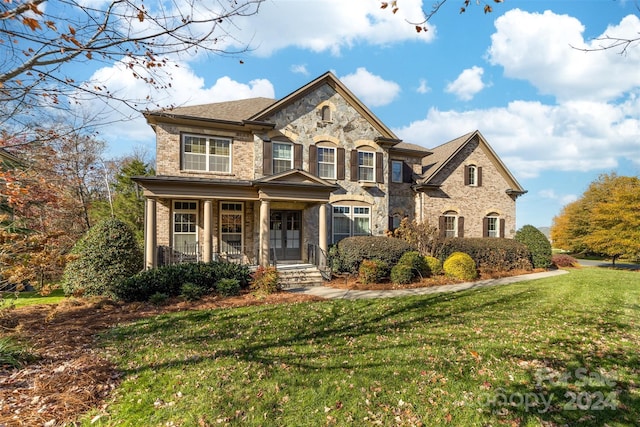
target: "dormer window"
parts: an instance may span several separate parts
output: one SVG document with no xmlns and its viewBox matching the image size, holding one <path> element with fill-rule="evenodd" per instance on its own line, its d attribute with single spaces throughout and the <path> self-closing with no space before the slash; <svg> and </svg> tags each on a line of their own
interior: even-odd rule
<svg viewBox="0 0 640 427">
<path fill-rule="evenodd" d="M 478 187 L 482 185 L 482 168 L 472 164 L 473 165 L 466 165 L 464 169 L 464 184 L 468 186 L 476 186 Z"/>
</svg>

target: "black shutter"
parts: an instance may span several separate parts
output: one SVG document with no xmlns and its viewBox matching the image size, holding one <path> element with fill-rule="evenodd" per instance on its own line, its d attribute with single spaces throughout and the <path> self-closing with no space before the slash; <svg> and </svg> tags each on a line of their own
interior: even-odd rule
<svg viewBox="0 0 640 427">
<path fill-rule="evenodd" d="M 477 186 L 482 186 L 482 167 L 477 167 Z"/>
<path fill-rule="evenodd" d="M 483 237 L 488 237 L 489 235 L 489 218 L 485 217 L 483 219 Z"/>
<path fill-rule="evenodd" d="M 404 162 L 403 163 L 403 170 L 402 172 L 403 176 L 403 180 L 401 180 L 405 183 L 412 183 L 413 181 L 413 170 L 411 166 Z"/>
<path fill-rule="evenodd" d="M 383 160 L 384 154 L 382 153 L 377 152 L 375 153 L 376 161 L 376 182 L 379 183 L 384 183 L 383 166 Z"/>
<path fill-rule="evenodd" d="M 337 164 L 336 179 L 340 180 L 344 180 L 345 178 L 345 149 L 341 147 L 340 147 L 336 149 L 337 155 Z"/>
<path fill-rule="evenodd" d="M 464 217 L 458 217 L 458 236 L 456 236 L 461 238 L 464 237 Z"/>
<path fill-rule="evenodd" d="M 464 185 L 470 185 L 469 176 L 469 166 L 464 165 Z"/>
<path fill-rule="evenodd" d="M 388 215 L 388 229 L 389 231 L 393 231 L 394 230 L 393 223 L 394 217 L 390 215 L 389 217 Z"/>
<path fill-rule="evenodd" d="M 499 237 L 505 237 L 505 219 L 501 218 L 502 219 L 499 219 L 500 223 L 499 234 L 500 232 Z"/>
<path fill-rule="evenodd" d="M 443 238 L 446 236 L 446 228 L 445 230 L 446 224 L 445 220 L 446 222 L 445 216 L 439 216 L 439 236 Z"/>
<path fill-rule="evenodd" d="M 301 170 L 302 168 L 303 146 L 300 144 L 293 144 L 294 154 L 294 169 L 297 169 Z"/>
<path fill-rule="evenodd" d="M 357 181 L 358 179 L 358 151 L 356 150 L 351 150 L 350 155 L 350 163 L 351 161 L 350 168 L 350 180 L 353 181 Z"/>
<path fill-rule="evenodd" d="M 310 145 L 309 148 L 309 172 L 313 175 L 318 175 L 317 164 L 317 147 L 314 145 Z"/>
<path fill-rule="evenodd" d="M 272 165 L 273 167 L 272 160 L 272 143 L 269 141 L 263 141 L 263 175 L 271 175 L 273 172 Z"/>
</svg>

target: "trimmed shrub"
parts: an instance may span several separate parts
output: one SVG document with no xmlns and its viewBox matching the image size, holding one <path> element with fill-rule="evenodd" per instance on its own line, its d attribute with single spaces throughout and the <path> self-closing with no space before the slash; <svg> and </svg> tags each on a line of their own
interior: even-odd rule
<svg viewBox="0 0 640 427">
<path fill-rule="evenodd" d="M 427 265 L 432 276 L 433 275 L 438 275 L 442 274 L 443 271 L 442 262 L 441 260 L 435 257 L 431 256 L 424 257 L 424 258 Z"/>
<path fill-rule="evenodd" d="M 70 260 L 65 269 L 61 284 L 66 295 L 102 295 L 114 298 L 118 286 L 124 280 L 132 276 L 141 270 L 143 265 L 143 256 L 133 233 L 126 224 L 119 220 L 111 218 L 95 224 L 76 244 L 71 252 Z"/>
<path fill-rule="evenodd" d="M 217 293 L 222 296 L 234 296 L 239 294 L 241 289 L 240 283 L 237 279 L 231 278 L 225 278 L 218 281 L 215 286 Z"/>
<path fill-rule="evenodd" d="M 391 270 L 390 278 L 393 284 L 408 284 L 412 282 L 414 278 L 414 272 L 411 266 L 406 264 L 396 264 Z"/>
<path fill-rule="evenodd" d="M 203 288 L 193 283 L 188 282 L 182 284 L 181 289 L 180 295 L 184 298 L 189 301 L 195 301 L 201 299 L 205 295 L 207 291 Z"/>
<path fill-rule="evenodd" d="M 333 263 L 337 268 L 337 272 L 357 273 L 361 262 L 366 259 L 370 260 L 375 259 L 385 262 L 389 266 L 396 264 L 402 255 L 406 252 L 414 249 L 411 245 L 403 240 L 397 238 L 382 236 L 356 236 L 343 239 L 338 243 L 336 257 L 339 259 Z"/>
<path fill-rule="evenodd" d="M 443 264 L 444 271 L 447 276 L 463 280 L 474 280 L 478 275 L 475 262 L 468 254 L 460 252 L 455 252 L 448 257 Z"/>
<path fill-rule="evenodd" d="M 279 274 L 276 268 L 272 266 L 267 267 L 259 266 L 255 272 L 251 276 L 252 282 L 251 280 L 250 288 L 253 292 L 259 295 L 266 295 L 281 291 L 281 285 L 279 281 Z"/>
<path fill-rule="evenodd" d="M 388 276 L 389 272 L 388 265 L 384 262 L 380 260 L 363 260 L 360 265 L 359 270 L 358 277 L 361 283 L 366 284 L 374 283 L 378 283 Z"/>
<path fill-rule="evenodd" d="M 527 246 L 531 254 L 531 260 L 534 268 L 547 268 L 551 266 L 552 250 L 550 242 L 542 232 L 532 225 L 525 225 L 516 232 L 515 236 L 515 240 L 522 243 Z"/>
<path fill-rule="evenodd" d="M 147 301 L 152 294 L 162 293 L 168 296 L 178 296 L 181 292 L 181 288 L 184 283 L 191 283 L 204 290 L 205 294 L 216 291 L 216 283 L 222 279 L 237 279 L 242 289 L 248 286 L 250 276 L 248 267 L 241 265 L 230 263 L 213 261 L 209 263 L 190 263 L 171 265 L 143 271 L 123 281 L 116 289 L 116 296 L 125 301 Z"/>
<path fill-rule="evenodd" d="M 578 260 L 570 255 L 564 254 L 553 254 L 551 260 L 553 265 L 557 267 L 574 267 L 578 265 Z"/>
<path fill-rule="evenodd" d="M 496 238 L 450 238 L 445 241 L 439 257 L 442 261 L 446 259 L 455 252 L 462 252 L 468 254 L 475 262 L 478 270 L 487 272 L 500 271 L 521 270 L 531 270 L 532 268 L 530 251 L 525 244 L 516 241 L 512 239 Z"/>
<path fill-rule="evenodd" d="M 421 278 L 428 277 L 430 273 L 429 267 L 424 258 L 416 251 L 408 251 L 402 255 L 398 262 L 400 264 L 407 265 L 411 267 L 414 278 L 420 277 Z"/>
<path fill-rule="evenodd" d="M 158 293 L 155 293 L 149 297 L 149 302 L 154 305 L 159 306 L 165 304 L 168 299 L 169 298 L 167 294 L 156 292 Z"/>
</svg>

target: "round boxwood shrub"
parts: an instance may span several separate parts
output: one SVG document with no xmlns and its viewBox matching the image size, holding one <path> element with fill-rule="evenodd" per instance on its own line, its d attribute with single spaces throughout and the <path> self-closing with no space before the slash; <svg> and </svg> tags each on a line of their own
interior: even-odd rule
<svg viewBox="0 0 640 427">
<path fill-rule="evenodd" d="M 416 251 L 408 251 L 402 255 L 397 264 L 402 264 L 407 265 L 411 267 L 414 278 L 419 278 L 428 277 L 430 273 L 429 267 L 424 258 Z"/>
<path fill-rule="evenodd" d="M 62 287 L 66 295 L 102 295 L 114 298 L 116 289 L 122 281 L 132 276 L 141 270 L 143 265 L 143 256 L 133 233 L 125 223 L 115 218 L 111 218 L 100 222 L 93 226 L 76 244 L 72 250 L 62 278 Z"/>
<path fill-rule="evenodd" d="M 340 260 L 334 263 L 337 267 L 339 272 L 357 273 L 361 262 L 366 259 L 371 260 L 376 259 L 384 262 L 390 266 L 397 264 L 401 256 L 406 252 L 414 249 L 410 244 L 401 239 L 383 236 L 355 236 L 342 239 L 337 245 L 336 255 Z"/>
<path fill-rule="evenodd" d="M 388 265 L 384 262 L 380 260 L 363 260 L 361 264 L 360 264 L 358 276 L 360 282 L 364 284 L 377 283 L 381 282 L 389 273 Z"/>
<path fill-rule="evenodd" d="M 427 265 L 432 276 L 433 275 L 438 275 L 442 274 L 443 269 L 442 262 L 441 260 L 435 257 L 431 256 L 425 256 L 424 258 L 425 262 Z"/>
<path fill-rule="evenodd" d="M 232 296 L 239 295 L 241 288 L 239 280 L 234 278 L 223 278 L 218 281 L 215 286 L 216 292 L 222 296 Z"/>
<path fill-rule="evenodd" d="M 443 264 L 443 270 L 447 276 L 463 280 L 472 280 L 478 277 L 475 263 L 471 257 L 468 254 L 460 252 L 455 252 L 448 257 Z"/>
<path fill-rule="evenodd" d="M 551 266 L 552 262 L 552 250 L 550 242 L 542 232 L 532 225 L 525 225 L 516 232 L 515 236 L 515 240 L 522 243 L 527 246 L 531 254 L 531 261 L 534 268 L 547 268 Z"/>
<path fill-rule="evenodd" d="M 390 278 L 393 284 L 408 284 L 412 282 L 414 278 L 414 274 L 413 270 L 411 266 L 406 264 L 396 264 L 391 270 Z"/>
</svg>

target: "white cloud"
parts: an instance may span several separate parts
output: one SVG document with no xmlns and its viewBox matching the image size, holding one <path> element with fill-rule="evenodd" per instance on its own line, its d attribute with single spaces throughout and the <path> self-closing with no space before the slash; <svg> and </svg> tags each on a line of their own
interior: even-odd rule
<svg viewBox="0 0 640 427">
<path fill-rule="evenodd" d="M 395 132 L 406 141 L 432 148 L 472 130 L 479 129 L 513 173 L 522 178 L 529 178 L 538 176 L 546 171 L 607 171 L 616 167 L 620 158 L 636 161 L 640 156 L 640 104 L 637 97 L 631 95 L 627 101 L 620 105 L 586 101 L 578 101 L 557 105 L 545 105 L 539 102 L 513 101 L 505 107 L 461 112 L 431 109 L 424 120 L 417 121 Z"/>
<path fill-rule="evenodd" d="M 340 79 L 351 91 L 369 107 L 383 106 L 392 102 L 399 94 L 401 90 L 400 86 L 396 83 L 392 81 L 388 81 L 379 76 L 372 74 L 363 67 L 357 69 L 355 73 L 340 77 Z"/>
<path fill-rule="evenodd" d="M 171 70 L 171 78 L 167 77 L 165 83 L 172 85 L 162 90 L 155 90 L 149 85 L 136 78 L 124 62 L 119 62 L 110 67 L 105 67 L 96 71 L 91 78 L 92 81 L 100 81 L 116 97 L 120 97 L 130 100 L 138 100 L 138 107 L 152 109 L 165 108 L 171 105 L 175 106 L 203 104 L 255 97 L 275 98 L 275 91 L 271 82 L 265 79 L 256 79 L 245 83 L 236 81 L 226 76 L 218 78 L 214 84 L 206 86 L 203 78 L 196 75 L 187 64 L 170 63 L 167 68 Z M 113 100 L 104 105 L 102 101 L 92 99 L 79 107 L 96 111 L 103 110 L 102 121 L 111 123 L 115 121 L 124 120 L 121 125 L 107 127 L 108 132 L 101 132 L 113 150 L 126 152 L 131 147 L 123 147 L 121 141 L 140 142 L 152 148 L 155 140 L 153 132 L 140 114 L 124 108 L 121 102 Z M 147 97 L 153 101 L 153 105 L 147 103 Z"/>
<path fill-rule="evenodd" d="M 582 23 L 575 18 L 567 15 L 559 15 L 549 11 L 542 13 L 531 13 L 516 9 L 507 12 L 495 21 L 496 31 L 491 37 L 492 42 L 487 54 L 489 63 L 503 67 L 505 76 L 528 81 L 542 93 L 553 95 L 561 101 L 572 99 L 581 99 L 601 101 L 614 100 L 627 91 L 640 86 L 640 49 L 631 49 L 624 56 L 616 49 L 593 52 L 585 52 L 577 49 L 597 49 L 606 43 L 598 40 L 584 40 L 583 35 L 585 28 Z M 618 25 L 609 26 L 601 35 L 636 38 L 640 20 L 637 16 L 629 15 L 621 20 Z"/>
<path fill-rule="evenodd" d="M 430 92 L 432 90 L 431 89 L 428 85 L 427 81 L 424 79 L 420 79 L 419 84 L 419 85 L 416 91 L 421 94 L 425 94 Z"/>
<path fill-rule="evenodd" d="M 241 31 L 234 31 L 235 46 L 241 47 L 248 43 L 258 56 L 270 56 L 273 52 L 289 47 L 296 47 L 317 52 L 328 51 L 335 55 L 340 55 L 341 51 L 359 43 L 383 46 L 393 43 L 410 40 L 421 42 L 431 42 L 435 36 L 435 27 L 429 25 L 429 31 L 418 34 L 412 25 L 407 25 L 407 21 L 414 22 L 422 19 L 422 0 L 403 0 L 397 13 L 392 13 L 390 9 L 380 9 L 380 2 L 368 1 L 317 0 L 301 1 L 297 0 L 281 0 L 262 3 L 258 14 L 233 21 Z"/>
<path fill-rule="evenodd" d="M 291 72 L 293 72 L 295 74 L 301 74 L 306 76 L 309 75 L 309 72 L 304 64 L 300 64 L 298 65 L 292 65 L 290 68 Z"/>
<path fill-rule="evenodd" d="M 549 199 L 555 201 L 559 201 L 561 205 L 565 205 L 573 202 L 577 200 L 578 196 L 574 194 L 559 195 L 552 189 L 543 189 L 538 191 L 537 195 L 544 199 Z"/>
<path fill-rule="evenodd" d="M 484 72 L 483 68 L 474 65 L 472 68 L 464 70 L 455 81 L 449 83 L 445 89 L 446 92 L 455 94 L 458 98 L 464 101 L 469 101 L 486 86 L 482 80 L 482 76 Z"/>
</svg>

